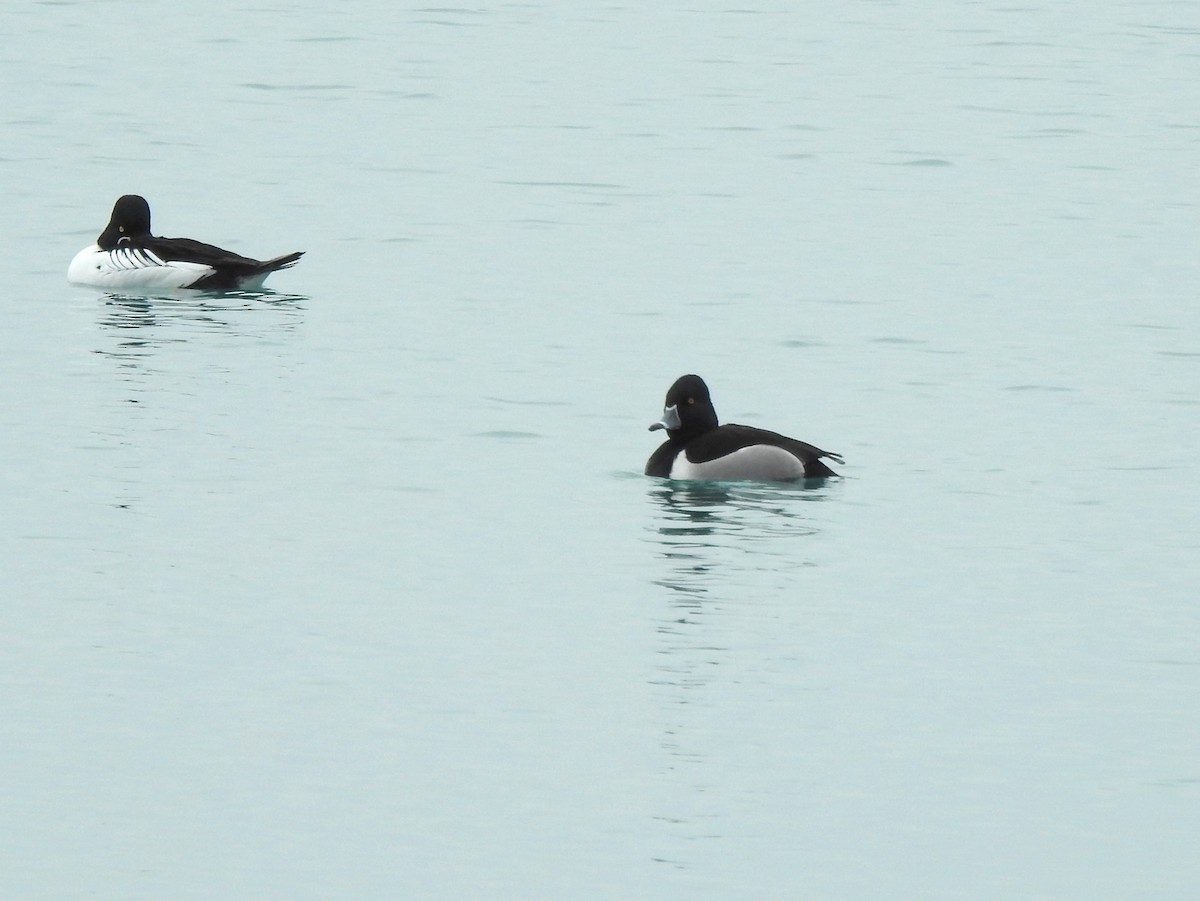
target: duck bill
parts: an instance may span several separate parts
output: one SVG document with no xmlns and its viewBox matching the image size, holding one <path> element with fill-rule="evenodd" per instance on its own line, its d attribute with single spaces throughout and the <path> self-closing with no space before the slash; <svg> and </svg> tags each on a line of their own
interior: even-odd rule
<svg viewBox="0 0 1200 901">
<path fill-rule="evenodd" d="M 670 431 L 679 429 L 682 424 L 679 415 L 678 410 L 675 404 L 664 409 L 662 419 L 649 427 L 650 431 L 665 429 Z"/>
</svg>

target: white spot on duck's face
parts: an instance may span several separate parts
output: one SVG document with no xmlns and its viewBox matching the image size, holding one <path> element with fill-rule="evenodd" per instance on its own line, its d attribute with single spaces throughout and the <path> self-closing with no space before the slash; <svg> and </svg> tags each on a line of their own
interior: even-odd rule
<svg viewBox="0 0 1200 901">
<path fill-rule="evenodd" d="M 708 461 L 695 463 L 687 459 L 686 452 L 682 452 L 675 457 L 669 478 L 691 480 L 737 480 L 792 481 L 804 478 L 805 472 L 802 461 L 785 449 L 768 445 L 756 445 L 739 449 L 723 457 Z"/>
</svg>

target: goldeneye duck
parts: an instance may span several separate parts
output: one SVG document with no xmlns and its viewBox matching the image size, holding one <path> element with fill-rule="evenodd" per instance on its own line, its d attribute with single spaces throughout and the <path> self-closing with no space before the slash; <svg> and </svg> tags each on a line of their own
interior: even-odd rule
<svg viewBox="0 0 1200 901">
<path fill-rule="evenodd" d="M 821 460 L 826 457 L 843 464 L 842 456 L 771 431 L 732 423 L 720 425 L 705 381 L 696 374 L 679 377 L 667 392 L 662 419 L 649 427 L 651 431 L 665 429 L 669 438 L 650 457 L 645 468 L 645 475 L 675 479 L 706 480 L 747 480 L 788 481 L 824 478 L 838 475 Z"/>
<path fill-rule="evenodd" d="M 264 261 L 253 259 L 193 239 L 156 237 L 150 233 L 150 210 L 147 201 L 139 195 L 124 195 L 116 201 L 108 224 L 95 243 L 79 252 L 68 267 L 68 280 L 73 283 L 115 289 L 157 289 L 190 288 L 215 291 L 259 288 L 272 272 L 294 266 L 304 252 L 295 252 Z"/>
</svg>

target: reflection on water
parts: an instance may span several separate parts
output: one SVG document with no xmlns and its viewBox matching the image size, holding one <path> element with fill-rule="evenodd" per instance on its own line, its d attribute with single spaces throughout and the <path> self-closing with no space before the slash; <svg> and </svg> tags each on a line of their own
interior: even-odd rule
<svg viewBox="0 0 1200 901">
<path fill-rule="evenodd" d="M 191 334 L 218 331 L 249 337 L 266 338 L 272 333 L 292 331 L 296 328 L 308 298 L 303 295 L 277 293 L 269 290 L 213 293 L 189 292 L 154 294 L 107 293 L 102 295 L 99 322 L 103 334 L 117 339 L 116 347 L 97 348 L 98 353 L 124 358 L 142 358 L 148 349 L 163 344 L 187 341 Z M 277 314 L 263 317 L 263 313 Z"/>
<path fill-rule="evenodd" d="M 773 539 L 784 538 L 800 539 L 817 534 L 817 526 L 803 512 L 804 504 L 825 500 L 836 490 L 835 482 L 781 485 L 749 482 L 697 482 L 669 481 L 653 486 L 649 496 L 660 508 L 658 518 L 651 528 L 663 558 L 672 565 L 657 583 L 681 595 L 705 595 L 723 580 L 728 568 L 789 567 L 796 565 L 796 558 L 787 559 L 800 545 L 778 546 Z"/>
<path fill-rule="evenodd" d="M 107 293 L 99 296 L 95 355 L 110 364 L 92 370 L 98 383 L 88 432 L 81 436 L 80 447 L 98 453 L 93 465 L 113 491 L 107 502 L 122 510 L 138 510 L 148 498 L 169 490 L 174 480 L 164 477 L 163 466 L 179 443 L 204 449 L 209 458 L 235 462 L 247 450 L 237 449 L 243 427 L 234 422 L 231 411 L 243 409 L 246 395 L 260 396 L 271 387 L 286 383 L 295 366 L 291 355 L 296 343 L 285 340 L 302 324 L 307 296 L 263 291 L 210 293 L 185 291 L 157 294 Z"/>
<path fill-rule="evenodd" d="M 838 482 L 783 485 L 747 482 L 666 482 L 654 483 L 647 493 L 656 510 L 649 528 L 651 543 L 664 565 L 656 584 L 667 590 L 667 607 L 656 623 L 657 651 L 653 679 L 660 713 L 663 801 L 652 816 L 663 832 L 664 850 L 654 859 L 675 869 L 700 869 L 706 853 L 704 839 L 721 839 L 728 827 L 728 811 L 715 802 L 720 779 L 742 776 L 711 764 L 743 726 L 745 692 L 764 688 L 773 656 L 795 653 L 787 640 L 778 645 L 789 613 L 778 605 L 794 605 L 803 595 L 802 573 L 814 565 L 809 547 L 820 531 L 811 503 L 823 501 L 840 491 Z"/>
</svg>

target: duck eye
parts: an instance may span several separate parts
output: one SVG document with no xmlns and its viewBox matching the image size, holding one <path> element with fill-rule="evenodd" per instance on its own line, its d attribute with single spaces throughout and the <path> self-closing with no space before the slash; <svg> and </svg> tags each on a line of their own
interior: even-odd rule
<svg viewBox="0 0 1200 901">
<path fill-rule="evenodd" d="M 124 226 L 119 226 L 119 232 L 124 234 L 125 230 Z"/>
<path fill-rule="evenodd" d="M 695 403 L 695 399 L 693 397 L 689 397 L 687 401 L 688 404 L 691 405 Z"/>
</svg>

